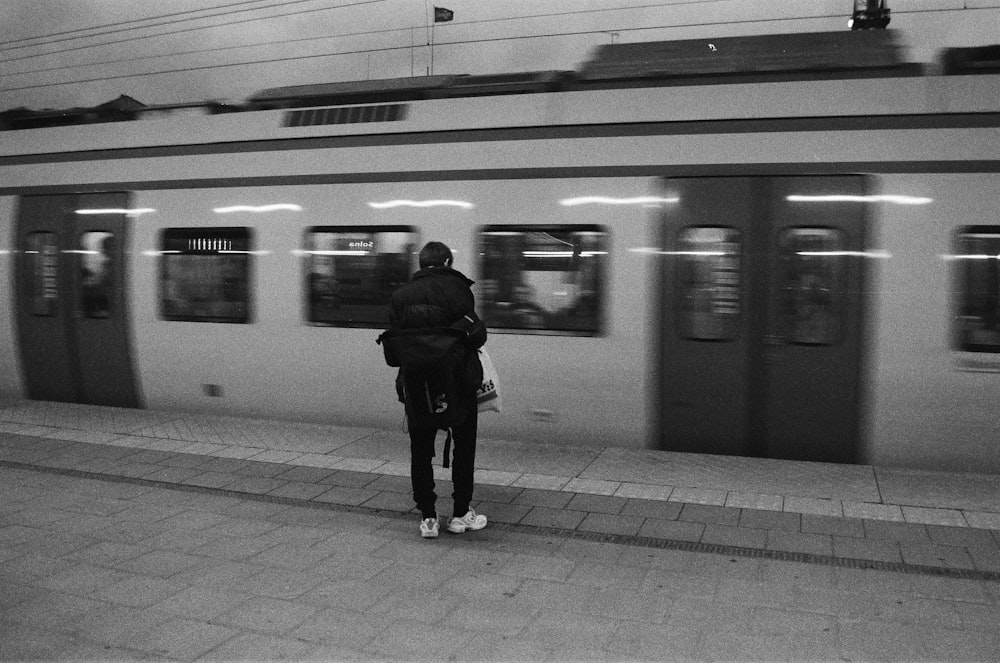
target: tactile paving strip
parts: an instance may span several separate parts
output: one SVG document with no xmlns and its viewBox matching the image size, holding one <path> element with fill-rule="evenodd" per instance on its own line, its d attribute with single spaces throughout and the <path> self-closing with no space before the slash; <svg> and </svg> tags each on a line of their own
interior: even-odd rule
<svg viewBox="0 0 1000 663">
<path fill-rule="evenodd" d="M 490 523 L 491 529 L 559 538 L 670 550 L 782 561 L 913 574 L 918 574 L 968 580 L 1000 582 L 1000 572 L 930 566 L 850 558 L 804 553 L 638 536 L 587 532 L 557 528 L 505 523 Z M 140 485 L 286 505 L 356 513 L 369 513 L 402 520 L 412 518 L 412 515 L 390 510 L 347 505 L 314 502 L 301 499 L 194 486 L 137 478 L 97 473 L 65 468 L 57 468 L 0 460 L 0 466 L 112 482 Z"/>
</svg>

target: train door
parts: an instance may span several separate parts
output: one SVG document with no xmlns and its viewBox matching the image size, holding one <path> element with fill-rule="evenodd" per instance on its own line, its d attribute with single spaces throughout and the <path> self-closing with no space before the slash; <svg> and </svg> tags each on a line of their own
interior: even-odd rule
<svg viewBox="0 0 1000 663">
<path fill-rule="evenodd" d="M 128 229 L 124 210 L 128 202 L 127 193 L 31 196 L 21 198 L 18 217 L 16 282 L 17 316 L 21 354 L 28 396 L 32 399 L 132 407 L 139 407 L 130 347 L 124 253 Z"/>
<path fill-rule="evenodd" d="M 669 450 L 835 462 L 855 462 L 858 442 L 863 335 L 865 215 L 863 201 L 866 185 L 863 177 L 743 178 L 703 178 L 667 180 L 671 203 L 665 217 L 662 323 L 661 414 L 662 447 Z"/>
</svg>

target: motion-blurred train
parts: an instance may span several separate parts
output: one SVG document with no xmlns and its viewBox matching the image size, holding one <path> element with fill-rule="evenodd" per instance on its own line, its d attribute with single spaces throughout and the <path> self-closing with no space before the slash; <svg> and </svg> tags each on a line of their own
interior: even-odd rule
<svg viewBox="0 0 1000 663">
<path fill-rule="evenodd" d="M 1000 77 L 995 48 L 954 50 L 932 65 L 907 63 L 895 32 L 846 32 L 605 45 L 576 71 L 482 76 L 437 76 L 266 89 L 238 107 L 120 109 L 132 122 L 101 109 L 6 113 L 0 152 L 0 397 L 224 413 L 398 429 L 404 416 L 375 336 L 386 326 L 388 296 L 415 271 L 415 252 L 428 240 L 442 240 L 456 251 L 456 267 L 474 279 L 479 311 L 491 328 L 487 348 L 501 377 L 503 413 L 481 417 L 482 437 L 1000 473 Z"/>
</svg>

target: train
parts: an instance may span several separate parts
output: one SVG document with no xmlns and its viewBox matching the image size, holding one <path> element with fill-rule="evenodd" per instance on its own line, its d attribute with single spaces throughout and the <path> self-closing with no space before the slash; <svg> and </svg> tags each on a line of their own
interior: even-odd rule
<svg viewBox="0 0 1000 663">
<path fill-rule="evenodd" d="M 455 267 L 473 278 L 479 313 L 489 326 L 487 349 L 500 377 L 503 409 L 480 418 L 480 437 L 536 444 L 568 444 L 1000 474 L 1000 86 L 995 48 L 949 50 L 937 64 L 907 63 L 901 35 L 890 30 L 607 44 L 575 71 L 327 83 L 262 90 L 237 108 L 207 104 L 139 109 L 111 116 L 92 111 L 8 113 L 0 145 L 0 397 L 402 429 L 406 423 L 376 337 L 387 326 L 387 297 L 416 270 L 416 251 L 429 240 L 444 241 L 455 253 Z"/>
</svg>

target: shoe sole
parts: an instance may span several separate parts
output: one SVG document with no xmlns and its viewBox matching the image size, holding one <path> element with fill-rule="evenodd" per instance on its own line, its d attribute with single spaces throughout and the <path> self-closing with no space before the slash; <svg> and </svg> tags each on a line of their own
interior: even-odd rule
<svg viewBox="0 0 1000 663">
<path fill-rule="evenodd" d="M 459 534 L 463 533 L 467 531 L 480 531 L 486 527 L 486 523 L 480 527 L 476 528 L 464 526 L 460 529 L 452 529 L 452 526 L 450 525 L 446 528 L 449 533 L 455 534 Z"/>
</svg>

